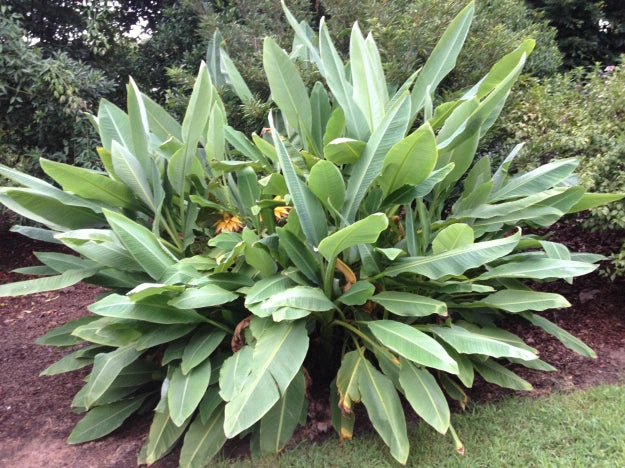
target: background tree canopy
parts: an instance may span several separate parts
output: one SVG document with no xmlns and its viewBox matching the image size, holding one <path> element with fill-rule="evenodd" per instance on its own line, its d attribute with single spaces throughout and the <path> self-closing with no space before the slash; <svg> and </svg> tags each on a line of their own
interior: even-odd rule
<svg viewBox="0 0 625 468">
<path fill-rule="evenodd" d="M 566 67 L 571 68 L 583 65 L 591 65 L 598 61 L 604 64 L 615 63 L 618 59 L 619 55 L 625 53 L 625 10 L 622 0 L 605 0 L 597 2 L 582 0 L 528 0 L 529 4 L 538 11 L 543 12 L 545 16 L 558 32 L 556 39 L 561 50 L 564 54 Z"/>
<path fill-rule="evenodd" d="M 114 84 L 127 82 L 129 76 L 171 112 L 180 116 L 186 107 L 192 80 L 216 29 L 220 30 L 225 46 L 256 98 L 244 103 L 226 89 L 221 90 L 231 123 L 248 132 L 261 130 L 269 105 L 269 89 L 262 72 L 261 44 L 264 36 L 272 36 L 284 49 L 290 49 L 293 36 L 275 0 L 121 0 L 113 2 L 106 0 L 0 0 L 0 44 L 2 51 L 0 58 L 0 161 L 35 168 L 38 155 L 86 166 L 97 165 L 94 150 L 97 140 L 83 112 L 92 111 L 103 97 L 121 106 L 125 102 L 125 88 Z M 502 54 L 507 53 L 526 37 L 536 38 L 538 44 L 523 72 L 538 78 L 537 86 L 562 69 L 602 61 L 606 65 L 617 63 L 617 55 L 625 50 L 625 13 L 617 0 L 590 2 L 578 0 L 481 0 L 476 3 L 476 16 L 456 69 L 439 87 L 442 95 L 475 82 Z M 405 81 L 410 70 L 419 69 L 450 21 L 468 0 L 393 0 L 378 2 L 371 0 L 347 0 L 333 1 L 292 0 L 287 3 L 297 18 L 315 24 L 324 15 L 341 53 L 346 57 L 350 25 L 357 20 L 363 32 L 371 31 L 377 42 L 391 86 Z M 303 61 L 297 61 L 309 86 L 320 77 Z M 482 150 L 496 155 L 502 139 L 495 133 Z M 139 23 L 146 34 L 139 39 L 128 33 Z M 531 114 L 539 114 L 545 102 L 537 100 Z M 507 128 L 515 128 L 515 117 L 508 121 Z"/>
</svg>

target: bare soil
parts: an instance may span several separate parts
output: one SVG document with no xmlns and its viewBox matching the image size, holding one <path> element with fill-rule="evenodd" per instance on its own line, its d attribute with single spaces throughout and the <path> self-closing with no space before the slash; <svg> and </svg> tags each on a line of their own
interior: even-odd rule
<svg viewBox="0 0 625 468">
<path fill-rule="evenodd" d="M 80 284 L 63 290 L 13 298 L 0 298 L 0 432 L 0 467 L 37 468 L 127 468 L 135 466 L 138 453 L 148 431 L 150 415 L 139 416 L 104 439 L 76 446 L 68 445 L 66 439 L 81 415 L 70 412 L 72 396 L 82 387 L 85 371 L 40 378 L 39 373 L 63 355 L 52 348 L 36 345 L 34 341 L 50 329 L 88 313 L 86 308 L 102 290 L 86 284 Z M 523 394 L 539 395 L 622 381 L 625 376 L 625 279 L 612 282 L 596 273 L 575 279 L 573 286 L 565 283 L 552 284 L 541 289 L 563 294 L 573 304 L 570 309 L 547 312 L 544 316 L 584 341 L 596 351 L 598 359 L 583 358 L 564 347 L 555 339 L 528 324 L 510 320 L 503 325 L 538 349 L 542 358 L 558 368 L 557 372 L 538 372 L 515 366 L 514 370 L 533 384 L 534 390 Z M 12 233 L 0 231 L 0 284 L 25 279 L 22 275 L 11 273 L 14 268 L 38 263 L 32 252 L 37 250 L 50 251 L 50 245 L 36 242 Z M 577 220 L 570 220 L 556 226 L 554 239 L 567 245 L 573 250 L 607 254 L 619 248 L 625 235 L 623 231 L 592 233 L 579 229 Z M 329 411 L 325 403 L 312 401 L 308 425 L 297 434 L 297 438 L 319 441 L 330 436 Z M 469 394 L 473 400 L 490 401 L 515 392 L 478 381 Z M 152 466 L 162 468 L 177 467 L 177 454 L 173 453 Z M 244 451 L 238 443 L 227 448 L 226 456 L 238 456 Z"/>
</svg>

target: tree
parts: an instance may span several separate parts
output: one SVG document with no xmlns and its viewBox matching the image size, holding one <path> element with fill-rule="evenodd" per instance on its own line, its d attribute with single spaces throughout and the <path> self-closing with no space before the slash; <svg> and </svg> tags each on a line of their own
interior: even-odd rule
<svg viewBox="0 0 625 468">
<path fill-rule="evenodd" d="M 0 43 L 2 50 L 0 57 L 0 146 L 2 150 L 2 161 L 6 161 L 7 154 L 34 155 L 45 152 L 49 158 L 87 165 L 93 164 L 95 141 L 93 130 L 84 115 L 84 111 L 93 111 L 100 97 L 111 94 L 115 85 L 103 72 L 72 58 L 65 52 L 53 51 L 47 57 L 41 49 L 34 48 L 22 39 L 26 36 L 19 14 L 11 12 L 7 6 L 1 6 L 0 11 Z M 21 160 L 28 170 L 36 166 L 36 158 L 28 157 Z"/>
<path fill-rule="evenodd" d="M 605 64 L 615 63 L 619 55 L 625 52 L 625 11 L 621 0 L 592 1 L 580 0 L 528 0 L 529 4 L 534 8 L 544 13 L 545 16 L 558 31 L 557 40 L 560 48 L 566 57 L 564 63 L 567 68 L 591 65 L 595 62 L 601 62 Z"/>
</svg>

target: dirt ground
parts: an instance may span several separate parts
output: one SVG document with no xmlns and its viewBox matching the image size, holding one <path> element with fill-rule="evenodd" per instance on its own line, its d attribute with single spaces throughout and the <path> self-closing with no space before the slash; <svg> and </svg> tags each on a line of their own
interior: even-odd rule
<svg viewBox="0 0 625 468">
<path fill-rule="evenodd" d="M 0 467 L 25 468 L 56 467 L 83 468 L 127 468 L 135 466 L 138 453 L 149 429 L 149 415 L 131 421 L 104 439 L 76 446 L 67 445 L 66 439 L 81 415 L 70 412 L 70 404 L 74 394 L 81 388 L 85 371 L 40 378 L 39 373 L 62 356 L 52 348 L 36 345 L 35 340 L 50 329 L 86 314 L 86 306 L 92 302 L 101 290 L 90 285 L 80 284 L 63 290 L 15 298 L 0 298 L 0 436 Z M 530 325 L 510 321 L 503 325 L 539 350 L 542 358 L 558 368 L 557 372 L 548 373 L 516 368 L 517 372 L 532 383 L 535 390 L 529 394 L 540 396 L 555 391 L 566 391 L 607 382 L 621 382 L 625 373 L 625 279 L 611 282 L 595 273 L 575 280 L 572 286 L 564 283 L 550 286 L 548 290 L 563 294 L 573 305 L 569 309 L 545 313 L 546 317 L 581 339 L 595 350 L 599 358 L 595 360 L 579 356 L 565 348 L 556 340 Z M 8 232 L 0 232 L 0 284 L 24 278 L 11 272 L 13 268 L 37 263 L 31 251 L 49 251 L 49 245 L 38 243 Z M 620 247 L 625 232 L 591 233 L 580 230 L 575 220 L 558 225 L 554 239 L 567 244 L 573 251 L 592 251 L 606 254 Z M 319 440 L 328 436 L 327 408 L 314 401 L 310 409 L 316 413 L 298 437 Z M 471 399 L 481 401 L 491 401 L 513 392 L 479 381 L 470 392 Z M 175 453 L 151 466 L 158 468 L 177 467 L 177 457 Z M 229 454 L 240 454 L 240 448 L 230 448 Z"/>
</svg>

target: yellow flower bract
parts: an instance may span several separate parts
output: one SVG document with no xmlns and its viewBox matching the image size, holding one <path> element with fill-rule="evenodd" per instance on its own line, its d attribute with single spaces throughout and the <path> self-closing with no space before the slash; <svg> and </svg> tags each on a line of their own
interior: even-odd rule
<svg viewBox="0 0 625 468">
<path fill-rule="evenodd" d="M 244 226 L 240 219 L 238 217 L 227 212 L 221 212 L 221 218 L 214 224 L 216 233 L 220 233 L 224 230 L 227 230 L 231 232 L 237 232 L 241 231 Z"/>
</svg>

